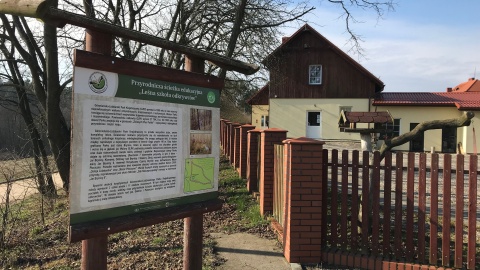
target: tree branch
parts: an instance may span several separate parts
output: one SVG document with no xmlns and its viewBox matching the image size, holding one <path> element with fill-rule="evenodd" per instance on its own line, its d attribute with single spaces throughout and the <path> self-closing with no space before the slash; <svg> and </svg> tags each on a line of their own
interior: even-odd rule
<svg viewBox="0 0 480 270">
<path fill-rule="evenodd" d="M 389 139 L 385 140 L 379 150 L 380 154 L 380 158 L 383 159 L 386 153 L 394 147 L 401 145 L 412 140 L 428 130 L 439 129 L 447 127 L 456 127 L 469 126 L 471 122 L 471 119 L 475 116 L 474 112 L 468 111 L 461 116 L 457 118 L 452 119 L 427 121 L 423 122 L 418 125 L 412 130 L 399 136 Z"/>
</svg>

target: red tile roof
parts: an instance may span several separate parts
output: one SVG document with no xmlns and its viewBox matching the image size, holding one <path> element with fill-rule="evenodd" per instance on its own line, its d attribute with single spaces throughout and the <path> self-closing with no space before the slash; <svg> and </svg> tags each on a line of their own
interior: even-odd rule
<svg viewBox="0 0 480 270">
<path fill-rule="evenodd" d="M 480 92 L 480 81 L 474 78 L 469 78 L 469 80 L 460 84 L 455 87 L 452 88 L 452 91 L 455 92 Z"/>
<path fill-rule="evenodd" d="M 379 94 L 373 101 L 373 106 L 443 106 L 450 107 L 454 106 L 461 110 L 480 110 L 480 92 L 397 92 L 385 93 L 379 93 Z"/>
</svg>

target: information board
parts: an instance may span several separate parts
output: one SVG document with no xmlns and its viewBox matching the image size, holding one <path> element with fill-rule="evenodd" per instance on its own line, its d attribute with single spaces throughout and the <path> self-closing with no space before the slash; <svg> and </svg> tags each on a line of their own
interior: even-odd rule
<svg viewBox="0 0 480 270">
<path fill-rule="evenodd" d="M 96 69 L 74 66 L 73 103 L 70 205 L 70 223 L 74 224 L 98 220 L 216 198 L 218 187 L 220 96 L 219 90 L 185 84 L 138 77 Z"/>
</svg>

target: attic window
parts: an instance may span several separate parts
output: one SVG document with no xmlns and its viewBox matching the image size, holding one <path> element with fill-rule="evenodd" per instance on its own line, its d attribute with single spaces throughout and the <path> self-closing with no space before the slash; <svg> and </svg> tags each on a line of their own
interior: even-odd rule
<svg viewBox="0 0 480 270">
<path fill-rule="evenodd" d="M 310 65 L 309 68 L 309 84 L 312 85 L 318 85 L 322 84 L 322 65 Z"/>
</svg>

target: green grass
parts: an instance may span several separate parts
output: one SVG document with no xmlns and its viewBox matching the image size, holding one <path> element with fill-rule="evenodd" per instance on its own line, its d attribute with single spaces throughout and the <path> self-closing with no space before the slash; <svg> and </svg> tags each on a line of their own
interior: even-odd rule
<svg viewBox="0 0 480 270">
<path fill-rule="evenodd" d="M 162 246 L 164 243 L 165 245 L 166 239 L 161 237 L 157 237 L 153 239 L 152 242 L 155 245 Z"/>
<path fill-rule="evenodd" d="M 227 203 L 236 205 L 236 210 L 245 222 L 246 227 L 253 227 L 268 224 L 268 220 L 261 216 L 259 203 L 253 199 L 251 194 L 248 191 L 246 187 L 246 180 L 239 178 L 237 173 L 226 161 L 222 161 L 220 167 L 220 187 L 225 189 L 225 194 L 227 198 Z"/>
</svg>

